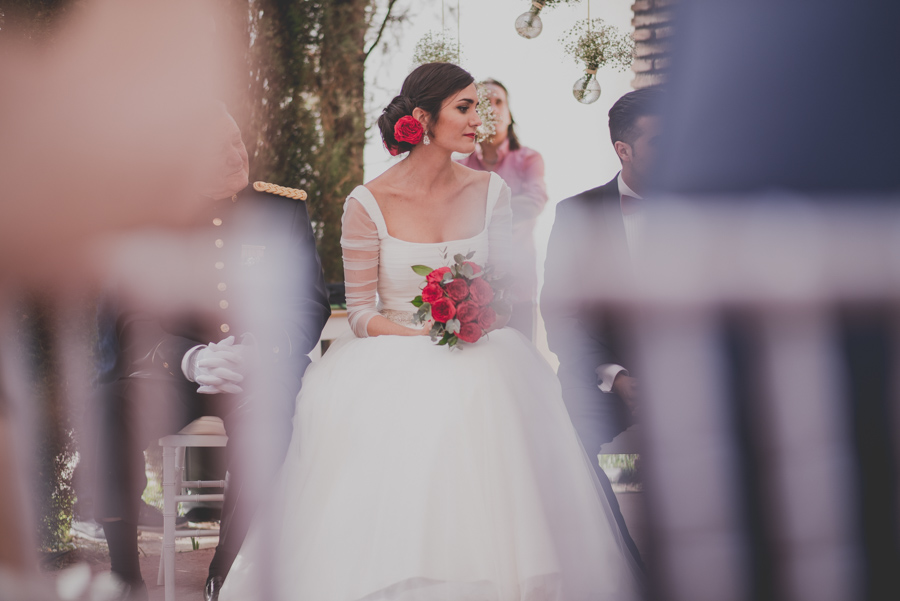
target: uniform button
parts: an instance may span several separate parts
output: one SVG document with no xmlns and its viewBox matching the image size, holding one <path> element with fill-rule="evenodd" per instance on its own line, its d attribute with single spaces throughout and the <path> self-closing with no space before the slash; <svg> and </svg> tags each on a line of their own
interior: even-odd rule
<svg viewBox="0 0 900 601">
<path fill-rule="evenodd" d="M 224 241 L 221 239 L 216 239 L 215 242 L 215 246 L 218 248 L 222 248 L 224 245 Z"/>
<path fill-rule="evenodd" d="M 222 282 L 221 282 L 217 285 L 217 289 L 220 291 L 224 292 L 227 288 L 227 287 L 226 283 Z"/>
<path fill-rule="evenodd" d="M 273 353 L 279 353 L 279 347 L 275 346 L 277 347 L 273 347 Z"/>
<path fill-rule="evenodd" d="M 213 225 L 216 226 L 221 226 L 223 222 L 222 219 L 217 217 L 212 220 Z"/>
<path fill-rule="evenodd" d="M 224 269 L 225 265 L 224 262 L 220 261 L 219 261 L 215 263 L 215 268 L 219 270 L 220 270 Z"/>
<path fill-rule="evenodd" d="M 228 301 L 224 300 L 221 300 L 219 303 L 220 308 L 223 309 L 227 309 L 229 305 Z"/>
<path fill-rule="evenodd" d="M 225 333 L 229 332 L 230 328 L 231 327 L 227 324 L 223 324 L 220 326 L 220 330 L 224 333 Z"/>
</svg>

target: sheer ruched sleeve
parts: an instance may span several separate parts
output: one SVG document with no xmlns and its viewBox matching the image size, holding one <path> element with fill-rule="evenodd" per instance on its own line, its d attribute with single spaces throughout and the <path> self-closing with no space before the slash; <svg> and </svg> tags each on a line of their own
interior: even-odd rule
<svg viewBox="0 0 900 601">
<path fill-rule="evenodd" d="M 346 297 L 350 327 L 357 337 L 367 337 L 367 326 L 372 317 L 378 314 L 376 307 L 376 294 L 378 278 L 380 241 L 376 224 L 363 206 L 357 199 L 350 197 L 345 203 L 342 219 L 342 231 L 341 242 L 343 257 Z"/>
<path fill-rule="evenodd" d="M 511 194 L 510 187 L 500 179 L 500 190 L 491 214 L 488 231 L 489 235 L 489 262 L 494 268 L 495 273 L 499 275 L 507 275 L 511 272 L 512 252 L 512 223 Z"/>
</svg>

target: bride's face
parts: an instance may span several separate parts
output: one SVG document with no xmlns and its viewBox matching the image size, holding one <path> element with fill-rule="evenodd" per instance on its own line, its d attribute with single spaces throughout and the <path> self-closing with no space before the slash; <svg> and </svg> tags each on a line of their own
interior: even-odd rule
<svg viewBox="0 0 900 601">
<path fill-rule="evenodd" d="M 432 139 L 432 144 L 436 144 L 453 152 L 470 153 L 475 150 L 476 129 L 482 122 L 477 113 L 476 108 L 478 99 L 476 87 L 474 83 L 444 101 L 436 124 L 431 127 L 430 135 Z"/>
</svg>

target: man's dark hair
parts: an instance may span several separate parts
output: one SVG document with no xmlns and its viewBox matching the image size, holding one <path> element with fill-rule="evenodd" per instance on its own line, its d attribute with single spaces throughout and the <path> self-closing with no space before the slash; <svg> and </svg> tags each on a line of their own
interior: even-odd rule
<svg viewBox="0 0 900 601">
<path fill-rule="evenodd" d="M 645 88 L 625 94 L 614 103 L 609 112 L 609 127 L 611 140 L 613 144 L 617 141 L 622 141 L 629 144 L 633 144 L 637 120 L 641 117 L 659 114 L 663 91 L 658 88 Z"/>
</svg>

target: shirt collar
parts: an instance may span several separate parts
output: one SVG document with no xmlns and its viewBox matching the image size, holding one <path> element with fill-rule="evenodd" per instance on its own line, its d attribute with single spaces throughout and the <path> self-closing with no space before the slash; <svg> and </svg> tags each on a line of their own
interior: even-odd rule
<svg viewBox="0 0 900 601">
<path fill-rule="evenodd" d="M 631 189 L 623 180 L 621 170 L 617 177 L 618 191 L 620 196 L 631 196 L 638 199 L 643 199 L 643 197 L 638 194 Z"/>
</svg>

